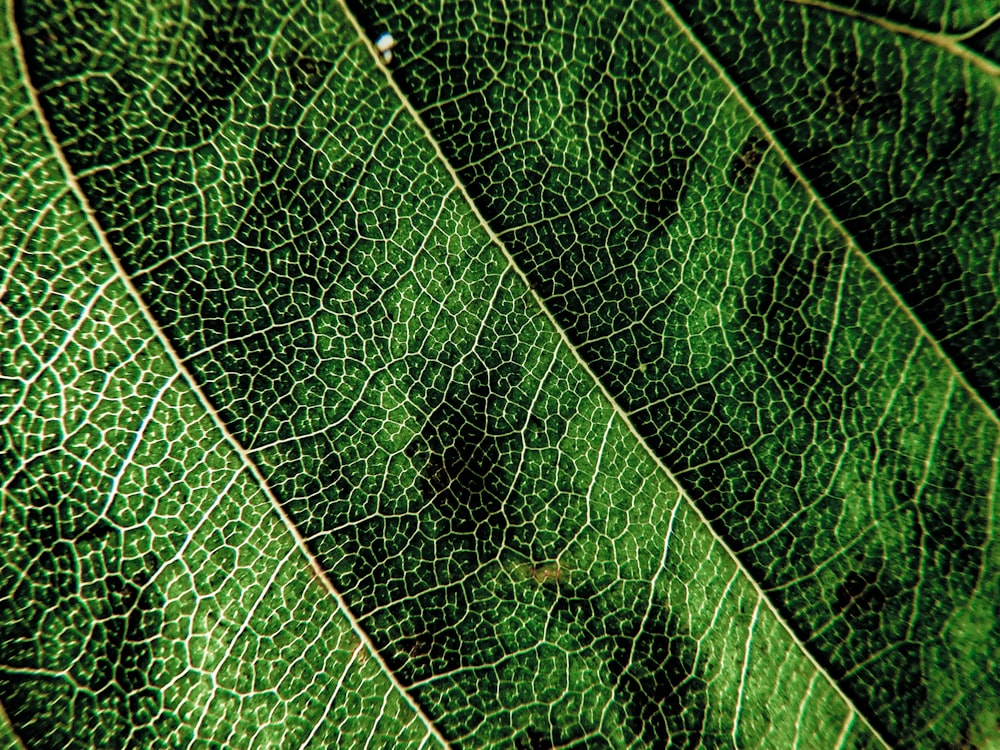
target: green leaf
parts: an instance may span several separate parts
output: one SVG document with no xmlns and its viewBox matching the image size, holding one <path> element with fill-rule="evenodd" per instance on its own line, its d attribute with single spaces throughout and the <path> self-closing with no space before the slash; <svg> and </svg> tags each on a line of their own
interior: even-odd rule
<svg viewBox="0 0 1000 750">
<path fill-rule="evenodd" d="M 372 3 L 351 13 L 337 5 L 30 2 L 8 6 L 0 66 L 7 117 L 0 127 L 2 378 L 0 397 L 0 698 L 3 741 L 30 747 L 989 747 L 1000 741 L 1000 556 L 993 536 L 998 474 L 1000 130 L 997 13 L 977 6 L 855 8 L 816 1 L 610 7 Z"/>
</svg>

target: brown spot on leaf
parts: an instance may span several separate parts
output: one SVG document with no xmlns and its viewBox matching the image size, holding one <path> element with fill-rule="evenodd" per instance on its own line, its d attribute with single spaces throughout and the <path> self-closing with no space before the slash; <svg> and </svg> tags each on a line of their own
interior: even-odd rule
<svg viewBox="0 0 1000 750">
<path fill-rule="evenodd" d="M 748 190 L 768 148 L 768 144 L 766 140 L 757 134 L 753 134 L 744 142 L 739 151 L 733 158 L 729 165 L 728 182 L 734 188 L 744 192 Z"/>
</svg>

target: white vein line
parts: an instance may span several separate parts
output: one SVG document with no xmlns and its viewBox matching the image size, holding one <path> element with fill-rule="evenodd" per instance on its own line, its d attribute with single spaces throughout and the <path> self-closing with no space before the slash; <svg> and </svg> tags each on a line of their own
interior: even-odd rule
<svg viewBox="0 0 1000 750">
<path fill-rule="evenodd" d="M 995 510 L 995 500 L 998 490 L 998 472 L 1000 472 L 1000 438 L 994 440 L 994 447 L 992 455 L 992 469 L 987 498 L 986 525 L 982 550 L 982 563 L 977 573 L 977 579 L 969 597 L 970 602 L 974 600 L 980 596 L 984 577 L 991 558 L 991 549 L 994 545 L 994 535 L 993 522 Z M 992 553 L 996 557 L 996 552 Z"/>
<path fill-rule="evenodd" d="M 167 392 L 174 387 L 179 373 L 174 373 L 165 379 L 163 383 L 154 396 L 150 400 L 148 408 L 139 425 L 133 434 L 131 443 L 125 456 L 120 462 L 118 469 L 113 478 L 105 501 L 98 517 L 94 523 L 102 519 L 107 519 L 107 515 L 118 493 L 121 481 L 127 470 L 133 464 L 139 445 L 144 441 L 146 431 L 153 420 L 154 415 Z"/>
<path fill-rule="evenodd" d="M 838 750 L 844 746 L 854 722 L 855 717 L 859 715 L 852 709 L 850 709 L 846 717 L 840 734 L 838 737 L 834 750 Z"/>
<path fill-rule="evenodd" d="M 370 55 L 392 89 L 424 135 L 427 143 L 432 147 L 439 162 L 449 175 L 483 230 L 503 254 L 508 263 L 583 371 L 587 374 L 653 462 L 675 486 L 692 511 L 708 531 L 714 541 L 730 558 L 758 595 L 767 603 L 768 609 L 785 630 L 807 660 L 817 671 L 821 672 L 851 712 L 860 716 L 872 735 L 886 748 L 892 747 L 857 709 L 849 697 L 799 638 L 734 552 L 723 540 L 671 471 L 651 448 L 636 428 L 628 415 L 610 393 L 578 351 L 541 297 L 530 283 L 524 271 L 516 262 L 506 245 L 484 218 L 454 168 L 444 154 L 441 147 L 420 115 L 396 83 L 373 44 L 367 38 L 363 29 L 351 11 L 346 7 L 345 0 L 338 0 L 343 11 L 361 38 L 366 41 Z M 787 160 L 787 154 L 780 149 L 781 156 Z M 797 170 L 795 175 L 806 184 Z"/>
<path fill-rule="evenodd" d="M 163 331 L 125 270 L 113 249 L 46 118 L 30 76 L 20 32 L 15 22 L 14 0 L 8 0 L 7 12 L 12 44 L 24 87 L 41 128 L 66 181 L 77 200 L 95 237 L 113 266 L 115 272 L 139 309 L 150 327 L 201 406 L 208 414 L 242 462 L 249 470 L 293 539 L 294 545 L 306 559 L 315 577 L 334 600 L 339 611 L 379 665 L 390 683 L 445 749 L 451 746 L 390 669 L 318 561 L 309 550 L 301 534 L 285 511 L 256 463 L 231 432 Z"/>
<path fill-rule="evenodd" d="M 207 509 L 201 514 L 197 522 L 186 534 L 184 540 L 175 553 L 167 560 L 162 563 L 149 577 L 147 581 L 140 590 L 144 593 L 153 586 L 163 572 L 175 563 L 183 567 L 185 575 L 190 575 L 193 579 L 197 571 L 192 570 L 185 562 L 185 558 L 188 548 L 194 543 L 203 527 L 212 517 L 218 507 L 235 485 L 242 472 L 239 468 L 238 470 L 233 470 L 224 488 L 215 494 L 215 498 Z"/>
<path fill-rule="evenodd" d="M 940 413 L 932 434 L 928 438 L 928 452 L 924 462 L 924 470 L 918 484 L 919 490 L 914 497 L 910 498 L 921 535 L 919 561 L 917 580 L 913 596 L 913 607 L 907 628 L 906 639 L 912 641 L 917 618 L 922 611 L 920 603 L 922 589 L 928 578 L 925 573 L 928 543 L 926 539 L 929 533 L 927 529 L 919 500 L 928 490 L 928 479 L 935 464 L 935 454 L 942 441 L 941 434 L 950 412 L 950 403 L 955 391 L 955 381 L 949 377 L 947 392 L 943 400 Z"/>
<path fill-rule="evenodd" d="M 379 722 L 382 717 L 386 715 L 386 710 L 388 698 L 388 692 L 383 697 L 383 703 L 379 715 L 379 719 L 373 722 L 372 726 L 364 746 L 365 750 L 368 750 L 371 746 L 372 741 L 379 735 Z"/>
<path fill-rule="evenodd" d="M 600 473 L 600 468 L 610 433 L 613 427 L 617 415 L 613 413 L 603 433 L 601 444 L 597 452 L 594 466 L 584 499 L 586 510 L 586 519 L 572 539 L 565 545 L 564 550 L 572 548 L 583 534 L 587 528 L 595 529 L 592 520 L 592 510 L 594 490 Z M 557 555 L 557 564 L 560 556 Z"/>
<path fill-rule="evenodd" d="M 350 658 L 345 666 L 339 679 L 329 699 L 324 707 L 323 713 L 319 720 L 315 721 L 309 734 L 300 745 L 300 750 L 303 750 L 309 746 L 321 726 L 329 715 L 332 707 L 346 679 L 348 674 L 360 655 L 364 647 L 364 643 L 359 641 Z"/>
<path fill-rule="evenodd" d="M 640 635 L 645 632 L 649 618 L 655 607 L 655 597 L 660 576 L 667 567 L 667 561 L 677 513 L 684 503 L 679 497 L 672 507 L 663 541 L 661 557 L 649 585 L 649 592 L 642 620 L 636 634 L 631 641 L 628 663 L 632 664 L 636 646 L 638 645 Z"/>
<path fill-rule="evenodd" d="M 868 272 L 872 274 L 910 321 L 919 333 L 928 343 L 975 403 L 999 429 L 1000 418 L 972 386 L 910 307 L 901 297 L 879 268 L 862 248 L 802 173 L 768 124 L 744 95 L 728 73 L 666 0 L 658 0 L 664 11 L 680 30 L 702 58 L 713 70 L 748 116 L 764 134 L 782 161 L 794 175 L 808 195 L 820 208 L 822 213 L 830 224 L 843 238 L 850 248 L 863 262 Z"/>
<path fill-rule="evenodd" d="M 9 283 L 15 276 L 21 255 L 34 240 L 44 220 L 57 206 L 59 202 L 70 192 L 65 188 L 55 191 L 45 199 L 45 202 L 34 209 L 34 217 L 23 230 L 15 226 L 4 227 L 4 233 L 20 234 L 9 256 L 5 255 L 3 263 L 4 273 L 0 283 L 0 303 L 8 310 L 7 297 Z M 44 169 L 43 162 L 39 162 L 18 177 L 11 190 L 12 193 L 24 190 L 23 183 L 28 183 L 29 189 L 33 179 L 33 173 Z M 0 203 L 0 213 L 8 215 L 8 211 L 16 210 L 17 206 L 8 209 L 7 204 L 15 201 L 4 196 Z M 4 254 L 9 248 L 3 248 Z"/>
<path fill-rule="evenodd" d="M 92 291 L 84 303 L 70 297 L 65 300 L 79 307 L 75 320 L 65 331 L 58 343 L 46 358 L 34 357 L 38 365 L 28 377 L 20 379 L 26 390 L 34 386 L 47 370 L 54 369 L 53 365 L 59 357 L 63 356 L 73 342 L 83 323 L 90 319 L 97 304 L 102 299 L 107 290 L 114 282 L 114 276 L 95 284 Z M 17 408 L 22 408 L 24 398 L 20 398 Z M 36 353 L 32 348 L 32 355 Z"/>
<path fill-rule="evenodd" d="M 894 22 L 880 16 L 822 0 L 787 0 L 788 3 L 819 9 L 835 15 L 841 15 L 857 21 L 864 21 L 893 33 L 903 35 L 938 47 L 957 57 L 970 63 L 988 75 L 994 77 L 1000 76 L 1000 66 L 990 60 L 961 43 L 967 39 L 986 29 L 1000 18 L 1000 14 L 995 14 L 970 30 L 962 33 L 932 32 L 904 24 Z"/>
<path fill-rule="evenodd" d="M 837 332 L 841 330 L 841 322 L 843 294 L 851 252 L 851 248 L 847 244 L 840 262 L 840 273 L 837 283 L 833 313 L 830 319 L 830 323 L 822 365 L 823 372 L 832 373 L 833 371 L 829 364 L 830 356 L 835 349 Z M 813 204 L 809 204 L 811 209 Z"/>
<path fill-rule="evenodd" d="M 9 728 L 8 739 L 12 739 L 15 744 L 15 746 L 21 750 L 25 750 L 25 746 L 20 738 L 14 730 L 13 724 L 10 720 L 8 715 L 5 710 L 2 701 L 0 701 L 0 724 L 4 724 Z"/>
<path fill-rule="evenodd" d="M 819 676 L 819 672 L 815 672 L 811 678 L 801 702 L 799 710 L 796 717 L 794 742 L 792 746 L 792 750 L 798 750 L 800 738 L 802 733 L 802 723 L 806 712 L 806 708 L 813 690 L 815 683 Z"/>
<path fill-rule="evenodd" d="M 261 588 L 252 604 L 246 609 L 241 622 L 235 632 L 229 639 L 225 651 L 218 659 L 214 667 L 208 673 L 211 679 L 211 686 L 209 690 L 209 697 L 203 701 L 201 713 L 193 731 L 193 738 L 189 744 L 189 748 L 195 746 L 203 725 L 220 690 L 219 675 L 232 657 L 233 651 L 246 632 L 251 629 L 251 622 L 261 605 L 274 589 L 276 581 L 282 572 L 283 568 L 295 553 L 295 547 L 290 547 L 282 558 L 277 561 L 267 581 Z M 209 639 L 214 638 L 214 632 L 210 632 Z M 206 661 L 211 659 L 211 656 L 206 656 Z M 213 625 L 212 631 L 217 628 Z"/>
<path fill-rule="evenodd" d="M 535 412 L 535 408 L 538 399 L 545 390 L 561 352 L 558 347 L 553 347 L 553 352 L 545 371 L 538 380 L 538 385 L 530 403 L 526 410 L 524 423 L 518 431 L 521 443 L 517 466 L 512 476 L 521 477 L 527 456 L 532 452 L 528 445 L 526 434 L 531 419 Z M 516 489 L 516 485 L 513 481 L 508 487 L 501 504 L 503 516 L 507 518 L 508 503 Z M 556 556 L 557 566 L 563 552 L 568 549 L 575 543 L 585 526 L 581 526 L 581 528 Z M 592 485 L 588 487 L 587 500 L 587 519 L 589 525 L 590 515 L 590 493 Z M 597 461 L 599 466 L 601 454 L 599 451 Z M 603 441 L 600 451 L 603 452 Z"/>
<path fill-rule="evenodd" d="M 743 666 L 741 672 L 737 695 L 732 731 L 732 735 L 734 747 L 740 747 L 738 736 L 739 724 L 747 675 L 750 670 L 751 651 L 755 629 L 758 622 L 761 604 L 763 597 L 758 597 L 751 619 L 746 641 Z"/>
</svg>

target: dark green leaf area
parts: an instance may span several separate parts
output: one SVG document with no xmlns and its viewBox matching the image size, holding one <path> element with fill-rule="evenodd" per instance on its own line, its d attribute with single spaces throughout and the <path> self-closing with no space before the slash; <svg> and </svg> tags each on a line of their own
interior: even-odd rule
<svg viewBox="0 0 1000 750">
<path fill-rule="evenodd" d="M 874 570 L 860 572 L 854 571 L 849 572 L 844 581 L 835 590 L 833 606 L 835 612 L 842 613 L 848 608 L 856 607 L 861 611 L 868 613 L 880 610 L 885 605 L 885 597 L 877 585 L 878 573 Z"/>
<path fill-rule="evenodd" d="M 341 63 L 342 76 L 357 76 L 317 95 L 320 105 L 304 108 L 294 100 L 303 72 L 297 61 L 280 70 L 268 61 L 255 68 L 253 80 L 235 81 L 231 105 L 238 128 L 192 150 L 146 150 L 147 134 L 128 126 L 116 101 L 93 101 L 139 156 L 100 170 L 92 154 L 66 148 L 111 238 L 159 323 L 241 445 L 248 449 L 292 519 L 404 684 L 515 659 L 480 611 L 493 616 L 501 609 L 474 584 L 497 573 L 502 553 L 523 560 L 554 560 L 585 523 L 583 495 L 591 479 L 588 456 L 603 432 L 578 410 L 594 389 L 569 363 L 543 319 L 526 313 L 531 304 L 452 190 L 418 130 L 398 126 L 398 102 L 366 79 L 364 50 L 355 47 Z M 462 721 L 477 727 L 495 707 L 476 704 L 465 715 L 433 710 L 448 735 L 461 734 Z M 545 694 L 566 716 L 565 736 L 576 736 L 574 692 Z M 574 433 L 586 450 L 565 445 L 571 417 L 585 422 Z M 58 90 L 48 103 L 54 119 L 59 119 Z M 547 653 L 544 671 L 554 673 L 555 653 Z M 477 695 L 476 684 L 463 683 L 461 695 Z M 126 186 L 134 201 L 112 201 Z M 345 40 L 327 39 L 340 56 Z M 595 706 L 614 702 L 606 689 Z M 283 27 L 294 40 L 295 16 Z"/>
<path fill-rule="evenodd" d="M 782 79 L 755 78 L 776 116 L 769 127 L 835 214 L 826 215 L 719 76 L 654 2 L 619 13 L 538 3 L 513 10 L 489 3 L 450 3 L 442 14 L 407 3 L 377 5 L 370 18 L 408 38 L 391 74 L 420 112 L 481 210 L 599 379 L 795 628 L 890 739 L 906 740 L 923 718 L 949 710 L 949 685 L 987 677 L 984 666 L 968 658 L 969 630 L 947 624 L 952 606 L 987 606 L 975 573 L 990 566 L 984 544 L 995 428 L 958 385 L 947 366 L 908 316 L 907 305 L 937 336 L 950 337 L 929 325 L 942 309 L 959 313 L 954 331 L 994 309 L 992 297 L 985 186 L 990 184 L 989 124 L 976 85 L 955 86 L 945 123 L 920 114 L 912 130 L 901 122 L 898 76 L 890 70 L 893 56 L 833 52 L 819 58 L 829 75 L 774 66 L 772 54 L 801 47 L 800 40 L 848 39 L 824 24 L 760 44 L 751 53 Z M 848 123 L 879 149 L 893 149 L 900 133 L 912 146 L 877 164 L 896 164 L 887 181 L 863 159 L 847 180 L 829 140 L 830 122 Z M 934 140 L 930 153 L 950 154 L 961 145 L 962 165 L 982 146 L 985 164 L 967 165 L 969 179 L 933 178 L 926 193 L 906 154 L 927 153 L 926 138 Z M 851 248 L 832 220 L 843 220 L 864 251 L 894 252 L 913 293 L 900 300 L 867 265 L 868 256 Z M 674 201 L 652 222 L 644 168 L 662 165 L 654 179 Z M 726 30 L 724 66 L 742 81 L 744 42 Z M 960 369 L 986 360 L 988 325 Z M 960 479 L 947 459 L 952 450 L 967 458 Z M 753 8 L 743 8 L 740 24 L 753 26 L 760 20 Z M 862 592 L 852 575 L 879 579 Z M 954 252 L 967 270 L 953 276 Z M 951 737 L 954 728 L 941 723 L 933 729 Z M 783 7 L 790 18 L 813 11 Z M 939 240 L 957 230 L 956 242 Z M 864 550 L 859 560 L 844 550 Z"/>
<path fill-rule="evenodd" d="M 488 648 L 495 656 L 454 677 L 446 671 L 425 686 L 419 678 L 412 689 L 419 700 L 445 709 L 454 720 L 456 746 L 472 746 L 486 739 L 516 747 L 618 747 L 642 742 L 670 748 L 721 747 L 724 741 L 707 730 L 706 683 L 698 657 L 698 644 L 659 598 L 649 599 L 648 590 L 611 581 L 587 580 L 587 571 L 560 569 L 555 561 L 533 563 L 508 554 L 499 563 L 485 568 L 468 582 L 469 599 L 462 602 L 462 633 L 427 633 L 392 647 L 398 668 L 430 658 L 453 638 L 466 638 L 465 647 Z M 473 686 L 497 685 L 501 709 L 510 711 L 510 723 L 483 723 Z M 407 607 L 410 626 L 427 627 L 426 608 Z"/>
<path fill-rule="evenodd" d="M 444 518 L 450 520 L 452 533 L 475 536 L 481 544 L 490 545 L 486 555 L 493 558 L 503 537 L 496 538 L 498 528 L 506 525 L 508 519 L 502 519 L 503 500 L 511 494 L 509 487 L 514 473 L 504 466 L 501 440 L 497 436 L 496 426 L 488 424 L 490 388 L 499 378 L 484 370 L 474 373 L 468 393 L 457 399 L 452 393 L 430 416 L 420 438 L 409 445 L 406 450 L 422 467 L 417 485 L 423 497 L 434 504 Z"/>
<path fill-rule="evenodd" d="M 837 423 L 841 420 L 844 401 L 856 401 L 856 393 L 831 381 L 832 377 L 824 365 L 829 357 L 830 335 L 811 314 L 815 298 L 835 285 L 830 270 L 840 265 L 843 248 L 837 245 L 822 245 L 801 249 L 793 247 L 784 252 L 777 249 L 768 265 L 746 280 L 742 292 L 742 303 L 739 313 L 747 339 L 755 344 L 762 360 L 770 369 L 772 378 L 788 383 L 785 392 L 792 401 L 789 405 L 792 409 L 807 408 L 818 423 Z M 825 378 L 825 387 L 818 385 Z"/>
<path fill-rule="evenodd" d="M 5 707 L 22 740 L 43 747 L 74 746 L 78 743 L 109 747 L 125 736 L 140 744 L 152 742 L 172 720 L 163 716 L 161 694 L 149 677 L 155 665 L 153 648 L 163 626 L 166 597 L 149 578 L 161 565 L 155 552 L 138 555 L 127 552 L 123 530 L 99 512 L 110 482 L 91 467 L 64 456 L 57 466 L 44 456 L 7 473 L 0 543 L 5 551 L 0 566 L 0 640 L 4 645 L 4 663 L 0 668 L 0 679 Z M 11 436 L 5 425 L 2 438 L 8 447 Z M 10 453 L 0 458 L 4 466 L 14 453 Z"/>
<path fill-rule="evenodd" d="M 1000 152 L 996 135 L 1000 130 L 1000 102 L 994 78 L 938 45 L 891 32 L 873 23 L 815 7 L 793 11 L 784 3 L 770 0 L 762 5 L 738 0 L 679 4 L 676 9 L 715 57 L 734 75 L 738 86 L 813 186 L 992 408 L 1000 407 L 1000 372 L 995 354 L 1000 341 L 1000 318 L 994 260 L 996 217 L 1000 210 Z M 934 34 L 947 10 L 921 18 L 919 5 L 894 6 L 886 10 L 888 20 Z M 964 43 L 996 60 L 997 23 Z M 986 20 L 984 7 L 973 3 L 966 8 L 972 16 L 955 20 L 955 29 L 963 32 Z"/>
<path fill-rule="evenodd" d="M 29 2 L 14 4 L 31 59 L 33 84 L 41 88 L 57 84 L 72 105 L 49 119 L 59 141 L 74 143 L 74 151 L 87 161 L 109 165 L 127 159 L 136 145 L 132 139 L 141 138 L 147 146 L 194 147 L 210 138 L 229 114 L 229 100 L 255 62 L 254 52 L 268 41 L 257 33 L 268 24 L 268 10 L 257 6 L 194 4 L 183 16 L 179 8 L 159 16 L 156 24 L 151 24 L 143 7 L 123 5 L 114 9 L 121 27 L 143 29 L 147 34 L 130 37 L 108 35 L 108 9 L 101 3 L 74 4 L 71 13 L 50 12 L 49 7 L 35 8 Z M 171 86 L 149 86 L 149 71 L 169 71 Z M 108 109 L 120 111 L 128 125 L 127 131 L 105 115 Z M 73 39 L 101 39 L 101 46 L 64 44 Z M 178 29 L 199 29 L 178 44 Z M 72 82 L 53 79 L 56 70 Z M 185 128 L 172 127 L 178 120 L 187 123 Z M 114 196 L 107 194 L 102 197 L 112 203 Z M 128 181 L 119 186 L 129 192 Z"/>
<path fill-rule="evenodd" d="M 504 543 L 512 543 L 509 528 L 525 522 L 521 512 L 522 499 L 512 485 L 513 469 L 508 458 L 519 452 L 497 426 L 499 402 L 490 396 L 493 380 L 481 369 L 447 391 L 420 432 L 404 448 L 404 458 L 392 462 L 414 478 L 415 492 L 402 489 L 402 499 L 380 501 L 384 516 L 371 518 L 374 497 L 362 507 L 370 519 L 350 536 L 346 546 L 339 537 L 332 537 L 330 554 L 345 554 L 351 559 L 350 574 L 339 582 L 349 590 L 357 591 L 357 608 L 362 617 L 389 603 L 411 600 L 409 605 L 388 610 L 381 616 L 379 633 L 391 628 L 389 621 L 415 625 L 402 640 L 402 649 L 410 658 L 395 667 L 410 666 L 403 674 L 408 681 L 475 663 L 484 657 L 484 642 L 471 638 L 477 648 L 463 648 L 463 628 L 455 626 L 469 600 L 463 579 L 497 558 Z M 355 479 L 359 489 L 341 502 L 358 506 L 370 481 L 359 471 Z M 382 646 L 389 651 L 394 645 L 389 638 Z"/>
<path fill-rule="evenodd" d="M 598 13 L 589 8 L 547 9 L 538 4 L 520 5 L 495 22 L 480 18 L 471 23 L 472 4 L 450 2 L 435 19 L 441 31 L 426 35 L 422 26 L 410 26 L 420 11 L 378 3 L 356 9 L 371 30 L 399 26 L 407 41 L 393 75 L 442 144 L 485 217 L 503 238 L 519 246 L 522 239 L 511 232 L 541 222 L 536 231 L 552 241 L 548 252 L 540 255 L 535 247 L 515 254 L 546 292 L 578 288 L 611 272 L 675 217 L 699 133 L 670 102 L 667 79 L 657 75 L 660 65 L 648 52 L 648 40 L 630 33 L 641 21 L 610 7 Z M 582 247 L 587 262 L 559 263 L 570 246 Z M 503 111 L 503 118 L 472 117 L 471 112 Z M 608 199 L 609 195 L 627 195 L 626 201 Z M 624 305 L 630 291 L 623 288 L 620 300 Z"/>
<path fill-rule="evenodd" d="M 702 353 L 712 344 L 693 341 L 685 353 L 682 343 L 647 365 L 647 371 L 663 366 L 677 387 L 661 395 L 659 384 L 648 385 L 644 394 L 622 390 L 619 397 L 632 411 L 634 422 L 667 465 L 675 467 L 703 504 L 707 515 L 736 537 L 738 548 L 752 545 L 760 538 L 761 530 L 751 519 L 765 513 L 767 527 L 781 523 L 782 507 L 806 508 L 822 488 L 810 480 L 809 465 L 823 462 L 823 455 L 814 445 L 817 433 L 830 432 L 836 437 L 845 414 L 856 408 L 863 395 L 852 385 L 842 384 L 827 366 L 831 336 L 821 317 L 825 308 L 819 300 L 836 282 L 830 267 L 840 263 L 842 248 L 821 245 L 807 250 L 775 248 L 775 256 L 745 280 L 742 291 L 732 300 L 743 334 L 727 335 L 727 343 L 734 345 L 730 364 L 720 360 L 718 377 L 701 382 L 666 362 L 687 355 L 712 364 Z M 616 363 L 634 349 L 627 337 L 587 348 L 611 382 L 615 382 Z M 773 516 L 756 499 L 773 493 L 781 500 Z M 666 430 L 663 425 L 691 425 L 687 430 Z M 756 450 L 763 443 L 784 457 Z M 673 312 L 665 311 L 668 326 Z M 701 437 L 706 434 L 714 436 L 710 442 Z"/>
<path fill-rule="evenodd" d="M 620 630 L 609 635 L 607 644 L 599 640 L 599 646 L 607 649 L 606 660 L 617 690 L 626 697 L 630 705 L 628 713 L 630 727 L 638 737 L 654 746 L 663 743 L 672 748 L 699 748 L 707 738 L 703 734 L 706 717 L 706 682 L 697 663 L 698 643 L 690 634 L 684 632 L 680 619 L 670 612 L 665 603 L 657 600 L 653 602 L 648 613 L 635 612 L 619 624 Z"/>
</svg>

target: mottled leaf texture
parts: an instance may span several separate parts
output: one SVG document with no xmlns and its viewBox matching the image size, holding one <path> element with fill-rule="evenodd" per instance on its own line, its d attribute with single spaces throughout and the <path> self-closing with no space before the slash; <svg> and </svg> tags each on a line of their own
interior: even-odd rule
<svg viewBox="0 0 1000 750">
<path fill-rule="evenodd" d="M 995 536 L 1000 431 L 1000 4 L 991 1 L 835 3 L 818 0 L 566 3 L 457 0 L 350 3 L 9 0 L 0 35 L 0 271 L 0 748 L 39 748 L 997 748 L 1000 744 L 1000 552 Z"/>
</svg>

